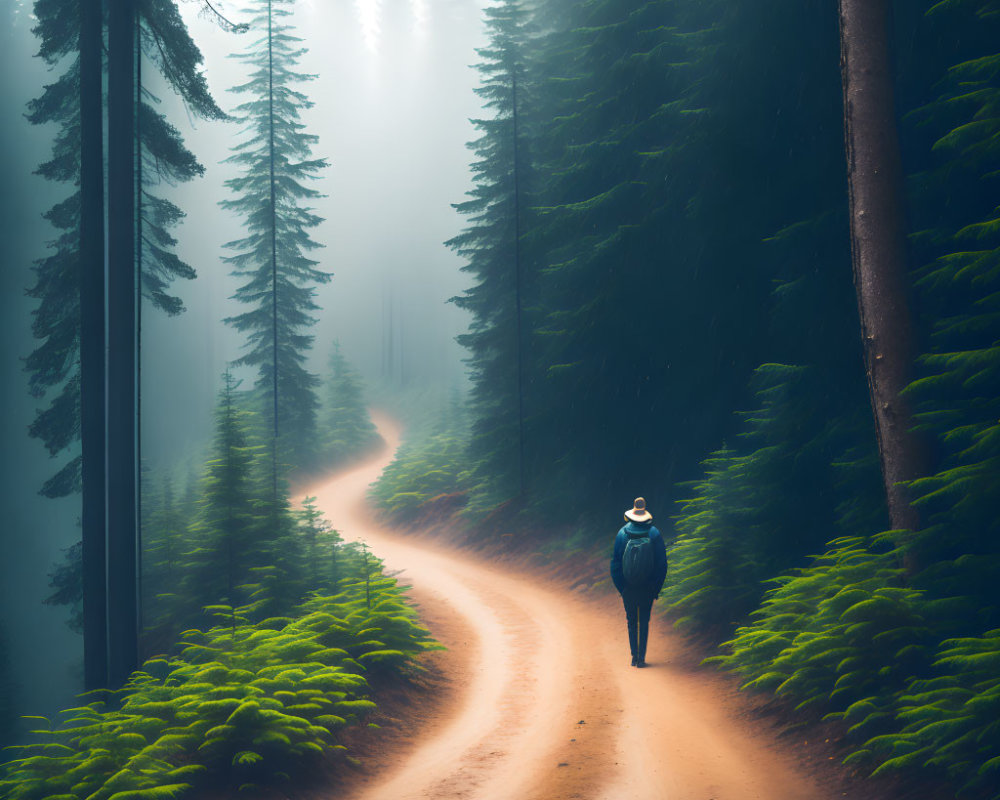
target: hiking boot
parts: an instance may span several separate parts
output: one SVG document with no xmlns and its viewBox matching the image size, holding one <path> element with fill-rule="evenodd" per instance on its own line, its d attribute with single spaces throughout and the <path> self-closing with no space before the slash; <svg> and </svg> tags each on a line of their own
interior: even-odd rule
<svg viewBox="0 0 1000 800">
<path fill-rule="evenodd" d="M 631 659 L 631 666 L 635 667 L 636 666 L 638 665 L 639 661 L 638 657 L 634 655 L 633 655 Z"/>
<path fill-rule="evenodd" d="M 637 658 L 633 660 L 633 665 L 639 668 L 644 668 L 648 666 L 644 659 Z"/>
</svg>

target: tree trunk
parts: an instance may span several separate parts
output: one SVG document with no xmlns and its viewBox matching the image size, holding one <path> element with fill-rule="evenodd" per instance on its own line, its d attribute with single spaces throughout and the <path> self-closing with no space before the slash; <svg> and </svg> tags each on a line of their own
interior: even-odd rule
<svg viewBox="0 0 1000 800">
<path fill-rule="evenodd" d="M 108 21 L 109 39 L 108 119 L 109 154 L 108 207 L 109 286 L 108 291 L 108 589 L 109 616 L 109 682 L 112 687 L 122 686 L 138 663 L 136 411 L 136 309 L 135 216 L 136 13 L 134 0 L 110 0 Z"/>
<path fill-rule="evenodd" d="M 919 529 L 919 516 L 900 483 L 920 476 L 925 458 L 917 436 L 912 433 L 911 411 L 901 393 L 907 384 L 915 352 L 907 293 L 901 162 L 894 110 L 892 76 L 888 35 L 888 0 L 840 0 L 841 58 L 853 269 L 871 400 L 892 529 Z"/>
<path fill-rule="evenodd" d="M 102 100 L 102 0 L 80 0 L 80 140 L 81 154 L 80 181 L 81 189 L 79 269 L 80 289 L 80 404 L 82 460 L 82 506 L 81 513 L 83 569 L 84 681 L 87 691 L 107 684 L 107 636 L 105 476 L 105 372 L 104 349 L 105 317 L 103 145 Z"/>
</svg>

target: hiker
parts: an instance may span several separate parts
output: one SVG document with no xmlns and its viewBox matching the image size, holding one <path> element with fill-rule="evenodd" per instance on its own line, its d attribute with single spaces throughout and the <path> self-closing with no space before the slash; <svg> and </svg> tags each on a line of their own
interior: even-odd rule
<svg viewBox="0 0 1000 800">
<path fill-rule="evenodd" d="M 652 525 L 652 516 L 646 509 L 644 497 L 635 498 L 634 507 L 624 513 L 626 524 L 617 532 L 610 568 L 613 582 L 622 597 L 626 613 L 632 667 L 646 667 L 645 656 L 652 603 L 662 588 L 667 572 L 667 563 L 665 543 L 658 529 Z"/>
</svg>

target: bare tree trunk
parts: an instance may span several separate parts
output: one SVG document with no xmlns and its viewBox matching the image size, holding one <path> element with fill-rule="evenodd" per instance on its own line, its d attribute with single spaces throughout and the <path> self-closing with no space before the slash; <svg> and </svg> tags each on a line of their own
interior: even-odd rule
<svg viewBox="0 0 1000 800">
<path fill-rule="evenodd" d="M 80 173 L 81 195 L 79 264 L 80 291 L 80 402 L 82 457 L 82 505 L 81 514 L 83 571 L 84 681 L 87 690 L 105 687 L 107 680 L 107 640 L 105 466 L 105 285 L 102 89 L 102 0 L 80 0 L 80 84 L 81 160 Z"/>
<path fill-rule="evenodd" d="M 108 135 L 109 139 L 108 208 L 109 287 L 108 294 L 108 571 L 109 684 L 113 687 L 121 686 L 137 666 L 138 660 L 136 400 L 136 301 L 137 283 L 135 253 L 135 204 L 136 24 L 135 0 L 109 0 Z"/>
<path fill-rule="evenodd" d="M 918 437 L 912 433 L 911 411 L 901 393 L 907 384 L 915 352 L 907 291 L 901 162 L 894 110 L 888 26 L 889 0 L 840 0 L 841 65 L 844 101 L 845 138 L 848 172 L 852 258 L 868 380 L 891 524 L 894 529 L 919 529 L 919 516 L 900 483 L 920 476 L 925 458 Z"/>
</svg>

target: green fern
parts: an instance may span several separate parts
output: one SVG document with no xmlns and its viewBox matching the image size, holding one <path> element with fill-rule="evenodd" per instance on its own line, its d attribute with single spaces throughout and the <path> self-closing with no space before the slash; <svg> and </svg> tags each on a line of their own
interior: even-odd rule
<svg viewBox="0 0 1000 800">
<path fill-rule="evenodd" d="M 235 791 L 271 783 L 327 754 L 343 754 L 338 735 L 346 726 L 362 724 L 377 706 L 371 698 L 370 675 L 410 676 L 421 669 L 416 657 L 438 646 L 420 624 L 396 580 L 382 575 L 379 562 L 350 545 L 336 545 L 343 572 L 336 594 L 311 596 L 290 616 L 268 616 L 253 622 L 255 615 L 268 608 L 267 577 L 254 589 L 252 602 L 243 607 L 216 606 L 208 610 L 221 624 L 206 630 L 189 629 L 181 635 L 179 656 L 150 659 L 134 674 L 111 707 L 103 698 L 70 710 L 62 725 L 38 731 L 48 740 L 21 748 L 23 756 L 7 763 L 0 791 L 13 800 L 33 800 L 61 796 L 78 800 L 109 800 L 113 797 L 170 800 L 203 785 L 211 777 L 228 776 Z"/>
</svg>

